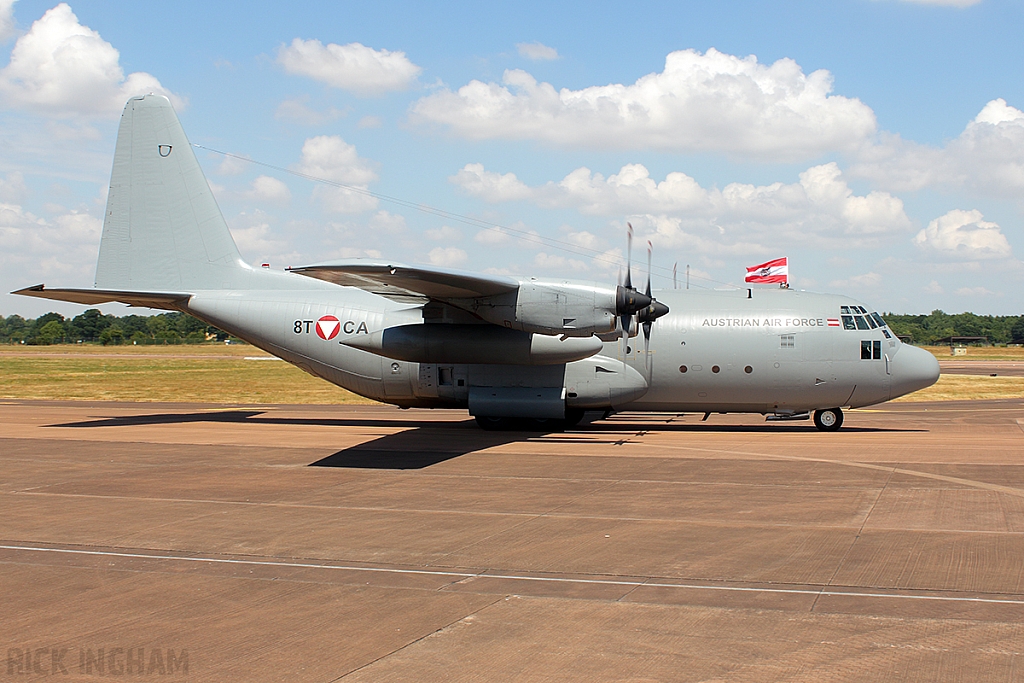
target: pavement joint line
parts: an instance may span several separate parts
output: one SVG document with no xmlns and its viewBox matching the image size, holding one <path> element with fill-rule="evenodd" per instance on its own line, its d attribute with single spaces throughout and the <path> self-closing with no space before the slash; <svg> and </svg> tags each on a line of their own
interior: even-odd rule
<svg viewBox="0 0 1024 683">
<path fill-rule="evenodd" d="M 681 446 L 662 444 L 648 444 L 648 447 L 671 450 L 694 451 L 735 455 L 750 456 L 789 461 L 806 462 L 814 462 L 861 468 L 907 475 L 959 484 L 981 489 L 1004 493 L 1018 497 L 1024 497 L 1024 489 L 1017 488 L 934 473 L 898 468 L 894 469 L 890 466 L 856 461 L 849 461 L 778 454 L 705 448 L 690 446 Z"/>
<path fill-rule="evenodd" d="M 466 620 L 467 618 L 472 617 L 504 600 L 501 596 L 494 600 L 474 610 L 463 616 L 459 617 L 429 633 L 424 634 L 396 648 L 391 651 L 381 655 L 331 680 L 329 683 L 335 683 L 374 664 L 400 652 L 424 640 L 449 629 L 455 625 Z"/>
<path fill-rule="evenodd" d="M 43 552 L 133 559 L 172 560 L 214 564 L 232 564 L 252 566 L 271 566 L 381 573 L 422 575 L 444 577 L 481 578 L 558 583 L 680 589 L 824 596 L 832 597 L 887 598 L 919 600 L 930 600 L 948 602 L 1024 605 L 1024 599 L 921 595 L 905 593 L 885 593 L 853 591 L 711 585 L 604 579 L 592 579 L 530 576 L 511 574 L 491 574 L 483 572 L 461 572 L 420 569 L 406 569 L 256 560 L 247 560 L 194 556 L 152 555 L 141 553 L 133 553 L 24 546 L 0 545 L 0 550 Z"/>
<path fill-rule="evenodd" d="M 875 498 L 863 519 L 859 529 L 836 566 L 826 585 L 831 585 L 835 580 L 839 573 L 846 563 L 851 553 L 863 534 L 872 513 L 891 482 L 896 467 L 893 467 L 883 485 L 879 490 Z M 815 597 L 810 609 L 813 612 L 821 595 Z"/>
</svg>

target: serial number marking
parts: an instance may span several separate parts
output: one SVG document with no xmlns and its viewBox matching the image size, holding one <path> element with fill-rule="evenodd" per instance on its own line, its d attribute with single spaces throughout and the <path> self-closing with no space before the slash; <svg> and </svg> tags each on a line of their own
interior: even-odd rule
<svg viewBox="0 0 1024 683">
<path fill-rule="evenodd" d="M 365 321 L 358 321 L 348 320 L 341 323 L 341 329 L 346 334 L 368 334 L 368 328 Z M 293 326 L 293 333 L 298 334 L 309 334 L 316 320 L 295 320 Z"/>
</svg>

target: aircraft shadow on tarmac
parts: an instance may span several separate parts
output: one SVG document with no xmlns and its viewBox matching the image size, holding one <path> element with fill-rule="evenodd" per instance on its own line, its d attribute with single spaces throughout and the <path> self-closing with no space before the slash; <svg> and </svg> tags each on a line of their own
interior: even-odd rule
<svg viewBox="0 0 1024 683">
<path fill-rule="evenodd" d="M 810 422 L 750 425 L 725 425 L 706 422 L 668 422 L 654 416 L 647 420 L 604 420 L 585 423 L 577 428 L 559 434 L 536 431 L 485 431 L 478 428 L 473 420 L 443 421 L 320 417 L 300 418 L 277 416 L 261 410 L 228 410 L 190 413 L 157 413 L 94 419 L 48 426 L 73 428 L 117 427 L 215 422 L 275 425 L 398 428 L 402 430 L 336 452 L 313 462 L 308 466 L 377 469 L 421 469 L 470 453 L 516 442 L 621 445 L 650 431 L 664 432 L 779 433 L 819 433 Z M 926 429 L 859 427 L 843 427 L 843 433 L 873 433 L 922 432 Z"/>
</svg>

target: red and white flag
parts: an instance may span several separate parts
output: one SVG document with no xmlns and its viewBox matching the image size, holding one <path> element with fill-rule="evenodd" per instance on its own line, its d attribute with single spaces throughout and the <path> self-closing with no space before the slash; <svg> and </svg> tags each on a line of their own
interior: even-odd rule
<svg viewBox="0 0 1024 683">
<path fill-rule="evenodd" d="M 781 283 L 788 284 L 788 257 L 784 257 L 746 268 L 746 272 L 745 283 Z"/>
</svg>

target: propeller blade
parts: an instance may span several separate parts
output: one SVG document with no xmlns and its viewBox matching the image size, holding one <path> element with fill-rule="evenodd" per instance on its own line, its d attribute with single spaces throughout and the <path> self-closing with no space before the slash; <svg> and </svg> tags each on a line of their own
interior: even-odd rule
<svg viewBox="0 0 1024 683">
<path fill-rule="evenodd" d="M 677 281 L 677 270 L 678 262 L 675 262 L 673 266 L 673 289 L 677 289 L 678 288 Z"/>
<path fill-rule="evenodd" d="M 648 373 L 648 379 L 650 382 L 650 371 L 651 369 L 649 347 L 650 347 L 650 339 L 652 327 L 652 322 L 647 321 L 642 324 L 644 339 L 645 366 Z"/>
<path fill-rule="evenodd" d="M 647 262 L 647 283 L 645 293 L 647 297 L 651 298 L 651 269 L 653 245 L 652 245 L 651 241 L 648 241 Z"/>
<path fill-rule="evenodd" d="M 629 332 L 632 316 L 630 315 L 622 315 L 619 319 L 620 325 L 622 329 L 622 333 L 620 339 L 620 351 L 624 362 L 627 357 L 627 353 L 629 336 Z"/>
<path fill-rule="evenodd" d="M 628 228 L 627 235 L 627 259 L 626 278 L 624 286 L 628 289 L 632 289 L 631 278 L 631 253 L 633 234 L 633 228 L 631 223 L 627 223 Z"/>
</svg>

